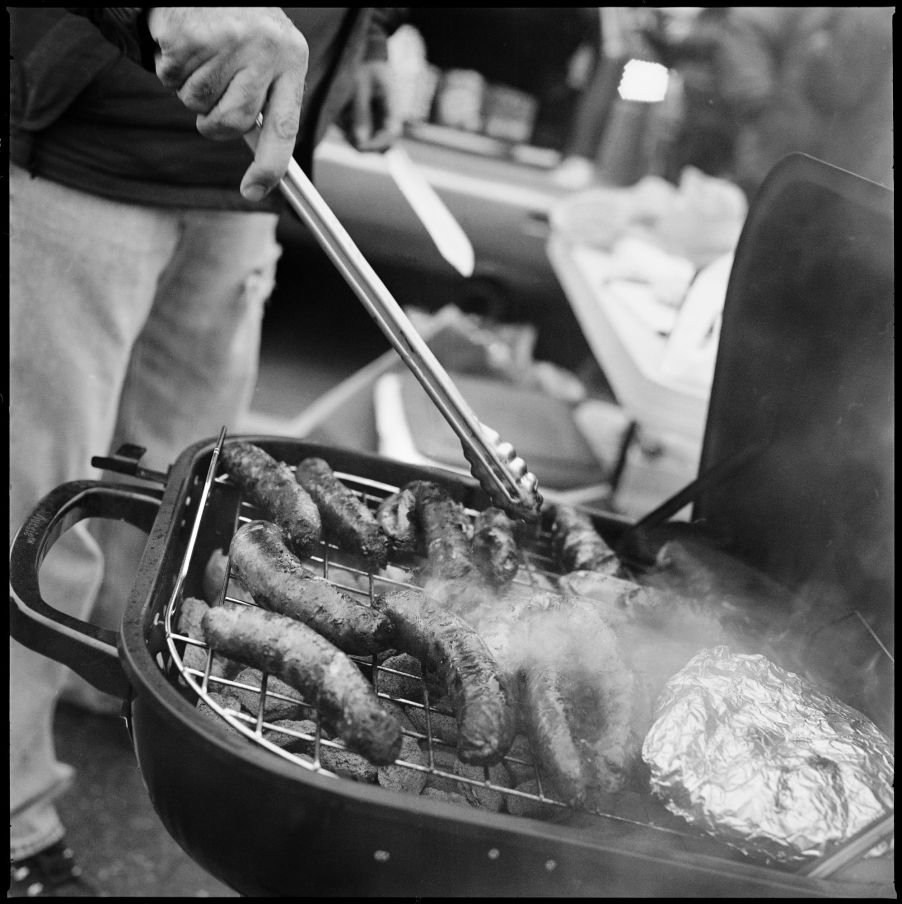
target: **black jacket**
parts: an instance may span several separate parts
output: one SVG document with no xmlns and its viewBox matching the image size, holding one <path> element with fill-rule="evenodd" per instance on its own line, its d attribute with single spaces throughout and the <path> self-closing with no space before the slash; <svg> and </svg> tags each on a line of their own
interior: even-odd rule
<svg viewBox="0 0 902 904">
<path fill-rule="evenodd" d="M 243 141 L 221 142 L 203 138 L 196 130 L 195 118 L 169 89 L 163 87 L 142 53 L 137 31 L 130 33 L 127 19 L 117 19 L 108 8 L 10 7 L 10 159 L 30 172 L 72 187 L 116 200 L 162 206 L 278 210 L 282 200 L 276 192 L 259 204 L 247 203 L 237 190 L 251 154 Z M 351 97 L 354 69 L 365 56 L 385 58 L 385 38 L 397 24 L 402 10 L 378 10 L 370 8 L 285 8 L 286 12 L 305 36 L 311 53 L 296 153 L 298 162 L 309 171 L 314 147 Z"/>
</svg>

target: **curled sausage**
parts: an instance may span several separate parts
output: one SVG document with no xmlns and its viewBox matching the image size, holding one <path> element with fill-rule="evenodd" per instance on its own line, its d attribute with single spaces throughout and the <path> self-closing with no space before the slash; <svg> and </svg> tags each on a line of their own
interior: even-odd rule
<svg viewBox="0 0 902 904">
<path fill-rule="evenodd" d="M 536 757 L 565 803 L 576 806 L 584 803 L 588 788 L 588 777 L 585 764 L 572 730 L 568 716 L 569 708 L 567 683 L 561 670 L 550 663 L 531 662 L 524 668 L 521 677 L 520 699 L 529 735 Z"/>
<path fill-rule="evenodd" d="M 217 605 L 220 601 L 225 587 L 225 595 L 244 602 L 253 602 L 250 593 L 235 579 L 229 576 L 229 555 L 221 549 L 216 549 L 211 554 L 206 564 L 202 578 L 203 597 L 209 605 Z"/>
<path fill-rule="evenodd" d="M 597 532 L 589 516 L 574 507 L 562 504 L 556 504 L 551 507 L 551 540 L 553 553 L 558 564 L 565 573 L 581 570 L 597 571 L 613 575 L 619 571 L 619 561 L 615 553 Z"/>
<path fill-rule="evenodd" d="M 402 556 L 412 556 L 418 552 L 418 535 L 416 517 L 416 493 L 411 487 L 404 487 L 382 500 L 377 508 L 376 519 L 386 536 L 393 552 Z"/>
<path fill-rule="evenodd" d="M 407 486 L 414 492 L 416 500 L 416 517 L 431 572 L 435 577 L 452 579 L 473 577 L 477 572 L 472 556 L 471 545 L 473 526 L 463 506 L 454 500 L 445 489 L 429 481 L 415 481 Z"/>
<path fill-rule="evenodd" d="M 501 586 L 511 582 L 519 568 L 519 560 L 518 547 L 515 539 L 513 523 L 501 509 L 490 507 L 476 515 L 472 545 L 473 558 L 482 574 L 494 585 Z"/>
<path fill-rule="evenodd" d="M 398 757 L 403 733 L 397 720 L 381 706 L 375 693 L 358 668 L 346 655 L 311 628 L 288 617 L 249 606 L 227 604 L 209 609 L 203 616 L 202 625 L 207 643 L 215 650 L 276 676 L 300 692 L 306 701 L 313 705 L 330 728 L 348 747 L 377 765 L 391 764 Z"/>
<path fill-rule="evenodd" d="M 191 639 L 202 642 L 204 638 L 201 628 L 202 617 L 209 607 L 205 601 L 192 597 L 187 597 L 182 600 L 176 625 L 178 631 Z M 199 646 L 186 644 L 183 656 L 184 665 L 203 673 L 207 665 L 207 651 Z M 241 670 L 239 665 L 218 654 L 213 654 L 210 670 L 211 676 L 231 678 Z"/>
<path fill-rule="evenodd" d="M 262 449 L 253 444 L 245 442 L 226 442 L 221 453 L 221 460 L 227 473 L 241 491 L 244 498 L 259 509 L 264 516 L 281 527 L 292 550 L 301 557 L 312 552 L 320 542 L 322 531 L 322 520 L 315 503 L 305 489 L 298 484 L 288 465 L 275 459 Z"/>
<path fill-rule="evenodd" d="M 365 559 L 372 568 L 381 569 L 387 565 L 388 542 L 373 513 L 366 504 L 337 478 L 328 463 L 321 458 L 311 457 L 300 462 L 295 471 L 296 480 L 312 498 L 320 513 L 323 529 L 327 538 L 336 542 L 340 549 L 360 556 Z"/>
<path fill-rule="evenodd" d="M 233 537 L 230 546 L 231 564 L 238 578 L 261 606 L 305 623 L 343 650 L 352 653 L 371 653 L 386 649 L 391 632 L 391 626 L 386 616 L 365 603 L 357 601 L 308 569 L 287 547 L 281 529 L 271 522 L 259 520 L 241 526 Z"/>
<path fill-rule="evenodd" d="M 516 730 L 516 702 L 508 682 L 485 643 L 472 627 L 455 614 L 442 608 L 418 591 L 393 591 L 375 599 L 375 606 L 389 617 L 394 629 L 393 644 L 398 649 L 420 659 L 426 671 L 432 670 L 446 688 L 458 726 L 457 739 L 458 756 L 464 763 L 490 765 L 500 761 L 512 744 Z"/>
<path fill-rule="evenodd" d="M 597 800 L 600 795 L 624 790 L 632 779 L 639 761 L 645 700 L 638 677 L 621 655 L 615 633 L 603 620 L 586 611 L 571 610 L 569 629 L 560 624 L 560 613 L 535 616 L 531 627 L 534 637 L 529 658 L 522 664 L 520 695 L 522 713 L 538 761 L 566 803 L 575 804 Z M 560 637 L 568 631 L 574 632 L 567 638 Z"/>
</svg>

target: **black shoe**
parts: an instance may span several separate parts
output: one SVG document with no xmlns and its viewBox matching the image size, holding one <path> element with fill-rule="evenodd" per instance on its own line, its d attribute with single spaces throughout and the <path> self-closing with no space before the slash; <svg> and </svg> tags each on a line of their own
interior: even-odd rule
<svg viewBox="0 0 902 904">
<path fill-rule="evenodd" d="M 62 840 L 27 858 L 10 862 L 10 881 L 8 897 L 51 897 L 98 896 L 97 890 L 83 877 L 81 868 L 75 863 L 73 853 L 65 844 Z"/>
</svg>

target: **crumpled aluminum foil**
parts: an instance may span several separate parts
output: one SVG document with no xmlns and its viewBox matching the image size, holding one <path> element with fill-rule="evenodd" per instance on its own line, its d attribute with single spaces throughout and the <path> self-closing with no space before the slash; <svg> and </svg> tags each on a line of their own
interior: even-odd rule
<svg viewBox="0 0 902 904">
<path fill-rule="evenodd" d="M 804 678 L 780 668 L 761 655 L 736 654 L 723 645 L 701 651 L 667 681 L 655 707 L 655 720 L 643 743 L 642 757 L 651 769 L 651 789 L 671 811 L 754 859 L 793 866 L 824 854 L 829 846 L 840 843 L 893 809 L 894 752 L 892 742 L 862 713 L 823 693 Z M 892 840 L 869 851 L 869 857 L 888 852 Z"/>
</svg>

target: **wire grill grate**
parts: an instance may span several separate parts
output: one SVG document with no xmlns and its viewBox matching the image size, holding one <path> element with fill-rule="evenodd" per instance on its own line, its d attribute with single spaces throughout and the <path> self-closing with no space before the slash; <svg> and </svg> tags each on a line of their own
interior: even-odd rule
<svg viewBox="0 0 902 904">
<path fill-rule="evenodd" d="M 343 742 L 327 737 L 315 708 L 294 691 L 290 695 L 269 686 L 269 675 L 263 673 L 260 687 L 217 675 L 212 673 L 213 653 L 206 644 L 175 629 L 185 589 L 180 584 L 169 601 L 163 618 L 170 661 L 163 666 L 198 705 L 204 704 L 210 712 L 252 742 L 303 769 L 339 780 L 349 780 L 323 763 L 330 751 L 349 753 Z M 382 664 L 377 656 L 351 656 L 371 678 L 378 698 L 389 704 L 420 715 L 421 731 L 412 723 L 403 725 L 403 735 L 417 741 L 425 756 L 425 763 L 399 758 L 392 768 L 425 775 L 427 779 L 459 789 L 459 793 L 485 792 L 501 796 L 508 813 L 555 818 L 555 814 L 582 812 L 611 823 L 617 823 L 676 839 L 679 845 L 699 841 L 704 837 L 689 826 L 677 828 L 666 824 L 670 815 L 661 809 L 662 822 L 646 816 L 640 819 L 587 806 L 576 808 L 557 800 L 547 789 L 526 738 L 502 759 L 506 770 L 520 779 L 509 784 L 495 781 L 486 767 L 481 778 L 460 773 L 447 765 L 455 753 L 455 744 L 438 736 L 436 720 L 454 716 L 433 701 L 425 679 L 415 673 Z M 371 602 L 378 595 L 395 589 L 421 589 L 405 562 L 392 563 L 379 575 L 361 568 L 356 560 L 333 544 L 322 542 L 318 553 L 305 559 L 304 563 L 342 592 Z M 549 534 L 537 529 L 528 543 L 519 543 L 520 567 L 512 583 L 537 591 L 556 592 L 560 575 L 555 566 Z M 335 475 L 371 509 L 399 488 L 338 470 Z M 314 729 L 304 730 L 266 717 L 266 708 L 274 702 L 296 705 L 302 714 L 294 721 L 309 720 Z M 389 676 L 419 685 L 421 701 L 383 689 Z M 245 692 L 245 701 L 241 712 L 224 707 L 214 695 L 230 689 Z M 256 606 L 252 600 L 229 593 L 233 576 L 230 567 L 225 574 L 218 601 Z M 234 513 L 234 528 L 261 516 L 251 505 L 242 501 Z M 194 648 L 206 653 L 202 669 L 185 663 L 187 650 Z M 181 574 L 186 574 L 194 543 L 188 544 Z M 523 790 L 526 774 L 532 777 L 534 790 Z M 715 844 L 716 849 L 726 857 L 735 858 L 735 853 Z M 247 694 L 256 694 L 256 707 L 246 706 Z M 213 483 L 229 486 L 228 478 L 220 477 Z M 274 736 L 291 739 L 286 743 L 275 743 Z M 286 748 L 302 744 L 304 753 Z M 196 516 L 198 525 L 206 513 L 200 510 Z M 477 512 L 467 509 L 470 518 Z"/>
<path fill-rule="evenodd" d="M 267 686 L 269 676 L 264 672 L 260 688 L 212 673 L 213 653 L 206 644 L 176 629 L 183 593 L 175 593 L 168 604 L 164 620 L 171 672 L 192 698 L 252 742 L 304 769 L 332 777 L 339 777 L 323 764 L 323 749 L 348 751 L 341 741 L 328 738 L 314 707 L 304 701 L 299 693 L 289 695 Z M 394 765 L 464 790 L 477 790 L 501 795 L 504 800 L 529 802 L 547 815 L 575 810 L 550 794 L 526 741 L 518 745 L 502 759 L 506 771 L 519 777 L 519 788 L 493 780 L 485 767 L 482 778 L 456 773 L 448 764 L 456 749 L 453 742 L 441 738 L 435 720 L 454 717 L 451 711 L 438 705 L 421 675 L 381 664 L 378 656 L 350 656 L 371 676 L 378 698 L 408 712 L 419 712 L 421 728 L 405 724 L 402 733 L 422 745 L 425 763 L 399 758 Z M 303 563 L 343 592 L 371 603 L 378 594 L 401 589 L 421 589 L 404 563 L 392 564 L 379 575 L 364 569 L 335 545 L 323 541 L 318 552 L 305 558 Z M 520 567 L 512 583 L 547 592 L 556 588 L 556 573 L 548 534 L 537 530 L 529 543 L 520 543 Z M 372 510 L 398 488 L 337 470 L 335 475 Z M 297 720 L 308 719 L 316 728 L 312 731 L 299 730 L 266 718 L 266 709 L 273 702 L 294 704 L 302 711 Z M 231 689 L 258 696 L 254 713 L 245 705 L 241 711 L 227 709 L 216 696 Z M 695 837 L 690 833 L 615 814 L 582 808 L 593 815 L 677 835 Z M 419 685 L 421 701 L 383 690 L 387 675 Z M 229 593 L 234 575 L 227 569 L 218 601 L 244 605 L 256 605 L 251 599 Z M 249 503 L 242 501 L 235 513 L 235 528 L 261 516 Z M 276 733 L 306 745 L 304 755 L 271 740 Z M 206 654 L 203 669 L 185 663 L 186 650 L 194 648 Z M 521 790 L 527 775 L 534 780 L 534 790 Z M 214 483 L 228 485 L 228 479 L 220 476 Z M 477 513 L 470 509 L 466 510 L 471 519 Z"/>
</svg>

